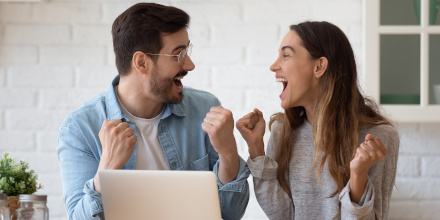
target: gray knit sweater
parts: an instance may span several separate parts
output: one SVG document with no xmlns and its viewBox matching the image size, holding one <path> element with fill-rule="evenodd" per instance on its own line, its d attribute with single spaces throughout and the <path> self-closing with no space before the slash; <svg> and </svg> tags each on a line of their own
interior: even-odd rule
<svg viewBox="0 0 440 220">
<path fill-rule="evenodd" d="M 275 220 L 294 219 L 310 220 L 315 219 L 331 219 L 338 213 L 339 207 L 338 203 L 341 202 L 341 214 L 338 219 L 387 219 L 391 194 L 394 186 L 399 146 L 399 138 L 395 129 L 387 125 L 381 125 L 365 129 L 360 132 L 359 139 L 360 143 L 364 141 L 366 134 L 370 133 L 375 137 L 380 137 L 388 153 L 383 159 L 372 166 L 369 171 L 369 177 L 365 191 L 359 203 L 352 202 L 350 196 L 349 181 L 343 190 L 336 196 L 329 198 L 336 188 L 336 184 L 329 172 L 326 164 L 321 175 L 319 183 L 316 177 L 317 167 L 309 173 L 314 157 L 314 146 L 311 125 L 306 122 L 298 128 L 292 132 L 294 136 L 292 157 L 289 165 L 288 176 L 289 186 L 292 193 L 292 198 L 282 189 L 277 179 L 277 172 L 278 166 L 275 160 L 276 150 L 278 142 L 277 138 L 282 125 L 279 121 L 272 124 L 272 132 L 266 152 L 266 156 L 257 157 L 253 159 L 249 158 L 247 162 L 253 177 L 255 194 L 260 205 L 268 217 Z"/>
</svg>

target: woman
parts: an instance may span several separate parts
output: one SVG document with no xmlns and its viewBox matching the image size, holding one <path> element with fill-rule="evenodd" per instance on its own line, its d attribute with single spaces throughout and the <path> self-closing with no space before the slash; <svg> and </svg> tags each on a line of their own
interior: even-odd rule
<svg viewBox="0 0 440 220">
<path fill-rule="evenodd" d="M 260 205 L 270 219 L 387 219 L 390 199 L 395 179 L 399 142 L 399 136 L 390 121 L 380 114 L 374 102 L 364 97 L 360 92 L 358 85 L 355 59 L 349 41 L 339 28 L 327 22 L 304 22 L 290 27 L 291 31 L 285 36 L 279 49 L 279 57 L 271 67 L 271 71 L 275 72 L 276 81 L 283 83 L 283 91 L 280 96 L 281 105 L 285 112 L 272 115 L 270 122 L 271 136 L 265 153 L 263 139 L 265 124 L 262 113 L 257 109 L 237 121 L 236 126 L 248 144 L 250 156 L 248 164 L 254 179 L 254 187 L 257 199 Z"/>
</svg>

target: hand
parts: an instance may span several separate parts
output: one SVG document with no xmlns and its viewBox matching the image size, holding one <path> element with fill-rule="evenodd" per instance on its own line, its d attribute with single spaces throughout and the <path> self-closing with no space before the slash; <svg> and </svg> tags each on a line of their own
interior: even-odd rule
<svg viewBox="0 0 440 220">
<path fill-rule="evenodd" d="M 252 159 L 256 157 L 265 155 L 263 138 L 265 131 L 266 125 L 263 116 L 262 112 L 255 108 L 254 111 L 249 113 L 242 118 L 237 121 L 236 126 L 239 131 L 247 143 L 249 148 L 250 157 Z"/>
<path fill-rule="evenodd" d="M 132 155 L 137 138 L 134 134 L 134 130 L 131 128 L 127 122 L 123 122 L 119 119 L 114 120 L 105 120 L 102 125 L 101 129 L 99 133 L 99 138 L 101 142 L 102 148 L 102 154 L 99 166 L 99 168 L 104 169 L 121 169 Z"/>
<path fill-rule="evenodd" d="M 201 126 L 204 131 L 208 134 L 212 145 L 219 156 L 219 160 L 218 175 L 220 181 L 224 184 L 228 183 L 236 179 L 239 169 L 239 158 L 235 138 L 233 134 L 234 124 L 233 117 L 231 111 L 227 110 L 220 106 L 216 107 L 212 107 L 204 119 L 204 121 Z"/>
<path fill-rule="evenodd" d="M 350 170 L 353 175 L 368 175 L 368 169 L 375 163 L 383 159 L 387 152 L 380 139 L 380 138 L 376 137 L 374 138 L 371 134 L 367 134 L 365 138 L 365 142 L 360 145 L 357 149 L 356 154 L 354 158 L 350 163 Z"/>
<path fill-rule="evenodd" d="M 96 192 L 101 193 L 100 185 L 99 172 L 100 170 L 111 169 L 121 169 L 125 164 L 128 160 L 133 152 L 135 144 L 136 144 L 137 138 L 134 134 L 134 130 L 131 128 L 127 122 L 123 122 L 119 119 L 114 120 L 105 120 L 102 125 L 99 135 L 102 147 L 102 153 L 100 162 L 96 173 L 94 179 L 94 188 Z"/>
<path fill-rule="evenodd" d="M 227 155 L 238 155 L 237 150 L 235 138 L 233 134 L 234 124 L 233 116 L 231 111 L 222 107 L 221 105 L 217 107 L 212 107 L 206 115 L 202 124 L 202 128 L 209 136 L 212 145 L 216 151 L 220 156 Z"/>
</svg>

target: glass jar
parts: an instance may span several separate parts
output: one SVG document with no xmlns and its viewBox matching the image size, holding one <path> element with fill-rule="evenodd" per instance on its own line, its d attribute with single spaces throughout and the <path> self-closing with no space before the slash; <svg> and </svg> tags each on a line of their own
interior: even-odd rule
<svg viewBox="0 0 440 220">
<path fill-rule="evenodd" d="M 20 206 L 16 211 L 17 216 L 17 220 L 48 220 L 49 218 L 49 213 L 48 209 L 46 205 L 47 196 L 45 195 L 22 194 L 20 195 L 19 196 L 19 200 Z"/>
<path fill-rule="evenodd" d="M 10 211 L 8 207 L 7 206 L 7 195 L 3 193 L 4 194 L 0 194 L 0 220 L 10 220 Z"/>
</svg>

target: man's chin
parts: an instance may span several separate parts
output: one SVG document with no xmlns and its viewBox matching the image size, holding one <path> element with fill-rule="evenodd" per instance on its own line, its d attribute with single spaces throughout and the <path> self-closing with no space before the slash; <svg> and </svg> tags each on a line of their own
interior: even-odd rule
<svg viewBox="0 0 440 220">
<path fill-rule="evenodd" d="M 183 92 L 180 92 L 177 97 L 173 97 L 169 98 L 168 102 L 166 103 L 174 104 L 178 104 L 182 102 L 184 96 Z"/>
</svg>

